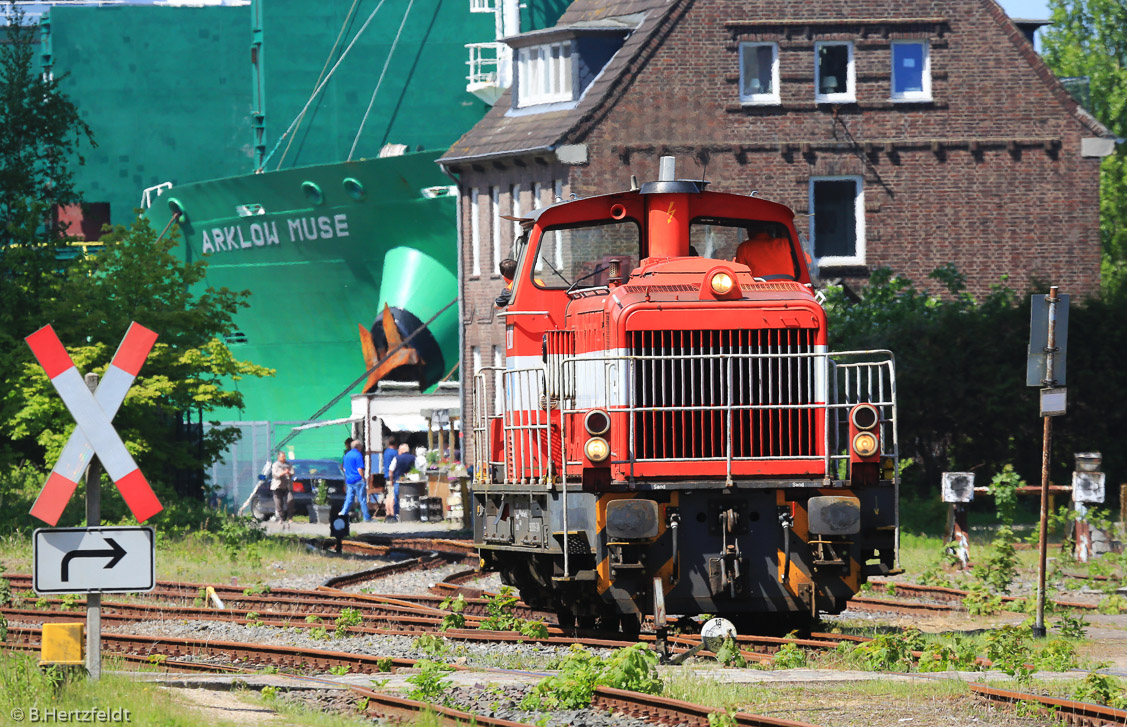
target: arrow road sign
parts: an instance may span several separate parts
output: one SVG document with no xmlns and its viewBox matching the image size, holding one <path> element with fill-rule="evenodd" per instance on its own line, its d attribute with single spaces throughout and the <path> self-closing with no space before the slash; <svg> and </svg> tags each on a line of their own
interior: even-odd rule
<svg viewBox="0 0 1127 727">
<path fill-rule="evenodd" d="M 117 565 L 126 554 L 125 550 L 112 538 L 103 535 L 105 543 L 110 547 L 106 549 L 84 550 L 70 551 L 63 557 L 61 567 L 61 580 L 69 583 L 69 568 L 71 561 L 77 558 L 108 558 L 112 559 L 103 568 L 110 569 Z"/>
<path fill-rule="evenodd" d="M 90 393 L 76 367 L 49 324 L 27 337 L 28 344 L 78 424 L 31 510 L 32 515 L 52 525 L 57 522 L 74 490 L 78 479 L 96 452 L 136 518 L 142 522 L 164 509 L 128 452 L 110 421 L 117 411 L 157 338 L 157 334 L 133 322 L 119 347 L 95 394 Z"/>
<path fill-rule="evenodd" d="M 152 527 L 104 527 L 89 528 L 37 529 L 34 534 L 34 564 L 33 587 L 37 593 L 139 592 L 152 590 L 155 584 L 154 536 Z"/>
</svg>

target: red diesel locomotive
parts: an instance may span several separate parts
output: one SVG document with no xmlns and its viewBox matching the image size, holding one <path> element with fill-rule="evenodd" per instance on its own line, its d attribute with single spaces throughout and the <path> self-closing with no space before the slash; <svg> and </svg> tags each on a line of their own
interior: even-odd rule
<svg viewBox="0 0 1127 727">
<path fill-rule="evenodd" d="M 891 573 L 898 557 L 898 495 L 895 387 L 892 353 L 885 351 L 827 352 L 826 315 L 813 288 L 790 208 L 757 197 L 705 191 L 706 182 L 673 179 L 671 158 L 663 158 L 661 179 L 630 191 L 559 202 L 521 221 L 525 229 L 504 272 L 512 284 L 498 300 L 498 325 L 505 326 L 505 366 L 475 371 L 472 405 L 474 535 L 486 567 L 499 571 L 530 605 L 559 612 L 562 623 L 617 625 L 631 632 L 663 602 L 669 614 L 713 613 L 754 628 L 798 626 L 822 613 L 839 613 L 868 576 Z"/>
</svg>

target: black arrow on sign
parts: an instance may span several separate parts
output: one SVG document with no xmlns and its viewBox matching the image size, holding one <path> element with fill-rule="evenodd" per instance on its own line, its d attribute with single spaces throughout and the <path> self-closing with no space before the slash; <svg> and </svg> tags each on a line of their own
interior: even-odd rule
<svg viewBox="0 0 1127 727">
<path fill-rule="evenodd" d="M 106 544 L 110 546 L 110 549 L 94 550 L 80 550 L 68 552 L 62 559 L 61 576 L 61 581 L 69 581 L 69 568 L 71 560 L 78 558 L 112 558 L 103 568 L 111 569 L 126 555 L 126 551 L 112 538 L 103 536 Z"/>
</svg>

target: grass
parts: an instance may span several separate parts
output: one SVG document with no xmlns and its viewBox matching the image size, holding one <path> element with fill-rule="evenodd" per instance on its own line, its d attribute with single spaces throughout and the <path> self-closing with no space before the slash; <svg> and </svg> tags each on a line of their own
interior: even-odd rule
<svg viewBox="0 0 1127 727">
<path fill-rule="evenodd" d="M 37 666 L 37 655 L 6 651 L 0 654 L 0 719 L 6 724 L 33 724 L 34 710 L 39 710 L 38 722 L 48 721 L 42 710 L 53 709 L 62 711 L 99 709 L 112 714 L 113 710 L 128 710 L 130 719 L 117 722 L 165 727 L 197 727 L 200 717 L 187 712 L 172 693 L 155 685 L 135 681 L 124 676 L 106 673 L 99 682 L 91 682 L 78 672 L 53 668 L 41 669 Z M 212 722 L 217 727 L 227 727 L 235 722 Z M 72 716 L 68 721 L 80 721 Z"/>
</svg>

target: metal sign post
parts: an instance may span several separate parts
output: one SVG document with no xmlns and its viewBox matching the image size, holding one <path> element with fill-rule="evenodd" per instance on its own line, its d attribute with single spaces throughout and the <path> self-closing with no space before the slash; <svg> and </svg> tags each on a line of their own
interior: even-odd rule
<svg viewBox="0 0 1127 727">
<path fill-rule="evenodd" d="M 1034 296 L 1031 315 L 1030 370 L 1034 369 L 1033 360 L 1039 357 L 1035 347 L 1040 340 L 1039 308 L 1045 308 L 1046 334 L 1041 352 L 1043 356 L 1043 377 L 1038 383 L 1044 387 L 1041 391 L 1041 412 L 1043 419 L 1043 436 L 1038 578 L 1036 618 L 1032 631 L 1035 637 L 1045 637 L 1047 633 L 1044 617 L 1046 589 L 1047 534 L 1050 462 L 1052 435 L 1052 416 L 1064 415 L 1066 407 L 1066 389 L 1058 388 L 1055 374 L 1056 356 L 1060 350 L 1061 358 L 1061 383 L 1063 384 L 1064 352 L 1057 348 L 1057 329 L 1058 305 L 1063 309 L 1061 339 L 1062 343 L 1066 340 L 1067 324 L 1067 298 L 1062 303 L 1057 286 L 1052 286 L 1047 297 Z M 1043 301 L 1039 307 L 1038 297 Z"/>
<path fill-rule="evenodd" d="M 86 665 L 90 679 L 97 680 L 101 678 L 101 593 L 88 593 L 87 598 Z M 86 475 L 86 527 L 100 527 L 100 508 L 101 492 L 100 488 L 101 464 L 97 458 L 91 458 Z M 83 379 L 92 393 L 97 392 L 99 377 L 97 373 L 87 373 Z"/>
</svg>

